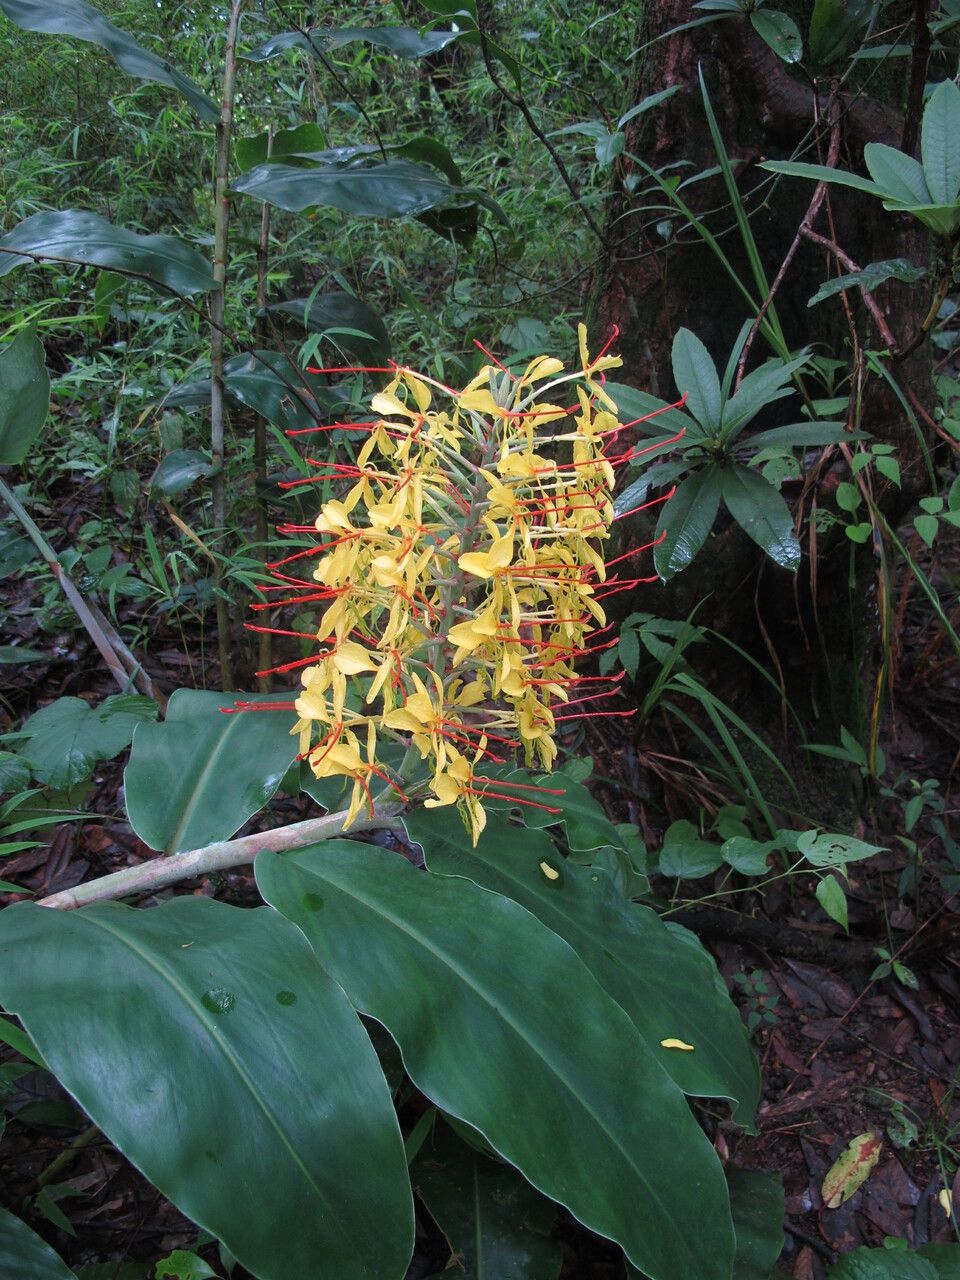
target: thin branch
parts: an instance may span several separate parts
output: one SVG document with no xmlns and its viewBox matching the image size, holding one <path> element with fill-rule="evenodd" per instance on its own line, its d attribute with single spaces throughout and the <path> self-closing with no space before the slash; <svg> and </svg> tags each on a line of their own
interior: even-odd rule
<svg viewBox="0 0 960 1280">
<path fill-rule="evenodd" d="M 140 865 L 123 869 L 100 878 L 40 899 L 37 905 L 62 910 L 76 909 L 91 903 L 147 894 L 181 881 L 251 863 L 262 849 L 279 853 L 338 836 L 343 832 L 348 811 L 339 811 L 265 832 L 216 843 L 167 857 L 160 857 Z M 402 807 L 398 804 L 384 803 L 370 814 L 358 817 L 349 828 L 351 832 L 393 827 Z"/>
</svg>

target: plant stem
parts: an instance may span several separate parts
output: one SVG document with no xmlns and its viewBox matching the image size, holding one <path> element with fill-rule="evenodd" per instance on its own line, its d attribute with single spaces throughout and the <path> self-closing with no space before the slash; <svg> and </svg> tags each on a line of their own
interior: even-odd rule
<svg viewBox="0 0 960 1280">
<path fill-rule="evenodd" d="M 157 702 L 163 710 L 166 701 L 156 689 L 140 663 L 129 650 L 105 616 L 93 602 L 85 600 L 60 563 L 55 552 L 20 501 L 0 478 L 0 495 L 16 517 L 50 569 L 74 611 L 93 641 L 122 691 L 128 692 L 132 684 Z"/>
<path fill-rule="evenodd" d="M 265 421 L 259 413 L 255 419 L 254 434 L 255 534 L 265 575 L 270 554 L 268 548 L 268 512 L 264 493 L 267 476 L 267 442 Z M 265 201 L 262 207 L 257 253 L 257 300 L 258 318 L 255 331 L 259 342 L 265 337 L 267 296 L 266 278 L 268 265 L 271 206 Z M 272 631 L 263 628 L 258 635 L 258 670 L 267 671 L 272 665 Z M 272 688 L 272 679 L 269 673 L 257 678 L 260 693 L 269 693 Z M 273 133 L 272 126 L 267 129 L 266 155 L 269 160 L 272 150 Z"/>
<path fill-rule="evenodd" d="M 217 529 L 225 532 L 226 522 L 225 446 L 224 343 L 225 286 L 229 220 L 228 173 L 236 78 L 236 45 L 240 13 L 244 0 L 232 0 L 227 32 L 221 105 L 221 118 L 217 127 L 214 184 L 215 221 L 213 274 L 218 286 L 210 298 L 211 338 L 211 457 L 214 469 L 212 484 L 212 522 Z M 222 588 L 222 569 L 218 567 L 215 577 L 217 586 L 216 607 L 220 664 L 223 690 L 234 688 L 229 629 L 229 606 Z"/>
<path fill-rule="evenodd" d="M 73 909 L 95 902 L 148 893 L 184 880 L 251 863 L 261 850 L 280 852 L 337 836 L 343 832 L 348 811 L 344 810 L 265 832 L 211 844 L 167 857 L 161 857 L 135 867 L 130 867 L 39 900 L 38 905 L 63 910 Z M 395 802 L 374 806 L 372 814 L 358 817 L 351 826 L 351 832 L 392 827 L 403 806 Z"/>
</svg>

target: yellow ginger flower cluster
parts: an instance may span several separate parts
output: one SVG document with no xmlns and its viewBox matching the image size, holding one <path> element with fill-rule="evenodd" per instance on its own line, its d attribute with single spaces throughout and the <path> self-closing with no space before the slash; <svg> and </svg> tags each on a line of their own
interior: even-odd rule
<svg viewBox="0 0 960 1280">
<path fill-rule="evenodd" d="M 310 588 L 299 600 L 320 600 L 324 606 L 315 637 L 322 649 L 302 671 L 302 690 L 295 702 L 301 753 L 317 777 L 342 776 L 353 781 L 347 826 L 384 786 L 402 794 L 402 782 L 377 759 L 379 738 L 407 741 L 429 766 L 427 806 L 458 805 L 475 842 L 484 826 L 483 796 L 502 795 L 505 784 L 483 774 L 483 761 L 501 763 L 519 746 L 528 765 L 553 766 L 558 711 L 574 703 L 569 693 L 579 683 L 574 666 L 589 636 L 606 626 L 596 589 L 606 578 L 602 549 L 613 521 L 613 464 L 605 451 L 622 429 L 600 375 L 622 361 L 607 354 L 590 361 L 580 326 L 580 367 L 569 373 L 557 358 L 535 358 L 519 376 L 490 364 L 459 391 L 406 368 L 396 368 L 389 384 L 371 399 L 372 421 L 334 425 L 370 433 L 353 463 L 318 463 L 324 480 L 339 479 L 341 496 L 324 502 L 315 523 L 319 544 L 288 558 L 316 557 L 312 580 L 280 577 Z M 513 803 L 534 802 L 511 794 Z"/>
</svg>

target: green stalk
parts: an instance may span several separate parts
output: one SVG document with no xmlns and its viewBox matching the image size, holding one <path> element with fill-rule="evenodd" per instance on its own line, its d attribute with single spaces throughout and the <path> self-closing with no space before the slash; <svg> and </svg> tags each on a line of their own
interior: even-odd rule
<svg viewBox="0 0 960 1280">
<path fill-rule="evenodd" d="M 258 413 L 255 417 L 254 436 L 255 533 L 265 574 L 270 553 L 268 549 L 268 514 L 264 493 L 267 475 L 267 449 L 266 422 Z M 257 253 L 257 299 L 258 317 L 256 331 L 258 341 L 265 339 L 267 298 L 266 281 L 268 261 L 271 206 L 263 202 Z M 268 629 L 258 633 L 258 670 L 266 671 L 273 665 L 272 652 L 272 634 Z M 269 693 L 273 687 L 271 675 L 258 676 L 258 686 L 261 693 Z M 272 149 L 272 127 L 268 127 L 266 153 L 269 160 Z"/>
<path fill-rule="evenodd" d="M 214 471 L 212 482 L 212 519 L 214 527 L 225 532 L 226 524 L 225 446 L 224 343 L 225 289 L 229 220 L 229 201 L 227 190 L 236 78 L 236 45 L 240 13 L 245 0 L 232 0 L 228 25 L 221 104 L 221 118 L 217 127 L 214 184 L 215 221 L 213 273 L 218 285 L 210 297 L 211 338 L 211 454 Z M 230 616 L 228 601 L 223 591 L 223 570 L 218 564 L 215 576 L 217 590 L 216 609 L 220 666 L 223 690 L 234 688 L 229 628 Z"/>
</svg>

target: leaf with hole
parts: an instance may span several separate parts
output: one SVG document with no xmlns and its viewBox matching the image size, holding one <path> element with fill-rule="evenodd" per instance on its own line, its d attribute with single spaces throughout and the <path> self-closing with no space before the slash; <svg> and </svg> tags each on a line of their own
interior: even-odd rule
<svg viewBox="0 0 960 1280">
<path fill-rule="evenodd" d="M 884 851 L 884 847 L 875 846 L 844 834 L 822 833 L 812 829 L 801 833 L 797 840 L 797 852 L 814 866 L 822 868 L 841 867 L 849 863 L 863 860 Z"/>
<path fill-rule="evenodd" d="M 341 989 L 324 973 L 299 931 L 271 909 L 243 910 L 201 897 L 185 896 L 143 912 L 108 902 L 65 913 L 21 903 L 0 912 L 0 1001 L 22 1020 L 54 1074 L 121 1152 L 193 1221 L 216 1235 L 258 1280 L 282 1280 L 319 1273 L 349 1280 L 402 1280 L 413 1244 L 412 1206 L 402 1142 L 386 1083 L 372 1046 Z"/>
</svg>

